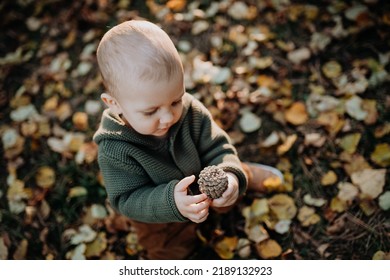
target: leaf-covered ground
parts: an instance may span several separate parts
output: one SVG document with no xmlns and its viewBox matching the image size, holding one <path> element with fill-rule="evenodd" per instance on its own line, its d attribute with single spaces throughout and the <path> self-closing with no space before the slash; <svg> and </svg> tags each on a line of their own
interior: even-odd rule
<svg viewBox="0 0 390 280">
<path fill-rule="evenodd" d="M 203 101 L 218 122 L 231 136 L 242 159 L 277 166 L 284 174 L 286 183 L 281 186 L 269 180 L 266 194 L 248 194 L 232 212 L 221 216 L 213 215 L 198 231 L 203 244 L 192 258 L 252 259 L 390 259 L 390 178 L 388 168 L 390 164 L 390 82 L 389 78 L 390 44 L 390 3 L 386 0 L 339 1 L 247 0 L 194 1 L 176 0 L 163 1 L 99 0 L 66 1 L 54 0 L 7 0 L 0 3 L 0 139 L 0 259 L 136 259 L 143 253 L 127 219 L 113 211 L 108 204 L 96 160 L 96 145 L 91 141 L 103 108 L 98 96 L 104 89 L 96 66 L 95 51 L 100 38 L 109 28 L 122 21 L 142 17 L 160 24 L 173 39 L 182 56 L 186 71 L 186 89 Z"/>
</svg>

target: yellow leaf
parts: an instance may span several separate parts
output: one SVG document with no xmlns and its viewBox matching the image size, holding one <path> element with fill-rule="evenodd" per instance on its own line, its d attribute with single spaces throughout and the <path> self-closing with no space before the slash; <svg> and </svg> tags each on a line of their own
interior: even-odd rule
<svg viewBox="0 0 390 280">
<path fill-rule="evenodd" d="M 273 214 L 280 220 L 290 220 L 296 216 L 297 210 L 293 199 L 287 195 L 285 194 L 276 194 L 268 200 L 268 204 L 271 212 Z"/>
<path fill-rule="evenodd" d="M 341 140 L 340 139 L 339 145 L 343 150 L 351 154 L 353 154 L 356 150 L 361 138 L 361 134 L 359 133 L 355 133 L 344 136 Z"/>
<path fill-rule="evenodd" d="M 265 259 L 269 259 L 278 257 L 282 253 L 282 249 L 280 245 L 274 240 L 272 239 L 268 239 L 264 241 L 257 244 L 256 243 L 256 248 L 258 253 L 261 258 Z"/>
<path fill-rule="evenodd" d="M 351 154 L 345 152 L 340 155 L 341 159 L 346 161 L 348 162 L 343 165 L 343 167 L 348 175 L 351 175 L 352 173 L 366 169 L 370 169 L 371 167 L 366 160 L 362 155 L 356 154 L 351 155 Z"/>
<path fill-rule="evenodd" d="M 346 202 L 342 200 L 337 197 L 333 197 L 330 204 L 330 208 L 332 211 L 340 213 L 345 211 L 346 210 L 348 206 Z"/>
<path fill-rule="evenodd" d="M 334 136 L 335 135 L 341 130 L 344 125 L 345 121 L 344 120 L 340 118 L 339 114 L 336 112 L 330 111 L 332 112 L 324 112 L 320 114 L 317 120 L 319 124 L 325 126 L 329 133 Z"/>
<path fill-rule="evenodd" d="M 377 138 L 381 138 L 386 135 L 390 133 L 390 123 L 388 122 L 387 121 L 384 125 L 380 126 L 375 129 L 374 136 Z"/>
<path fill-rule="evenodd" d="M 223 259 L 232 259 L 234 256 L 234 252 L 237 246 L 238 242 L 238 237 L 234 236 L 235 237 L 224 237 L 223 239 L 216 243 L 214 249 L 219 256 Z"/>
<path fill-rule="evenodd" d="M 382 251 L 378 251 L 373 255 L 372 259 L 375 260 L 390 260 L 390 252 L 386 252 L 388 253 Z"/>
<path fill-rule="evenodd" d="M 139 245 L 138 239 L 138 235 L 134 232 L 130 232 L 126 237 L 126 253 L 131 256 L 133 256 L 137 254 L 138 252 L 142 250 L 142 246 Z"/>
<path fill-rule="evenodd" d="M 294 125 L 301 125 L 307 122 L 308 118 L 308 114 L 306 110 L 305 104 L 302 102 L 294 102 L 291 107 L 286 110 L 285 115 L 286 120 L 290 123 Z"/>
<path fill-rule="evenodd" d="M 77 186 L 72 188 L 69 190 L 68 198 L 78 197 L 80 196 L 84 196 L 88 194 L 87 189 L 81 186 Z"/>
<path fill-rule="evenodd" d="M 277 154 L 279 155 L 283 155 L 284 154 L 288 151 L 290 150 L 290 149 L 297 139 L 297 135 L 295 134 L 291 135 L 290 134 L 282 145 L 278 146 L 277 150 Z"/>
<path fill-rule="evenodd" d="M 326 186 L 332 185 L 337 182 L 337 175 L 333 170 L 329 170 L 321 179 L 321 185 Z"/>
<path fill-rule="evenodd" d="M 265 180 L 264 179 L 263 185 L 266 190 L 270 192 L 274 191 L 279 189 L 282 184 L 282 182 L 280 178 L 278 177 L 270 177 Z"/>
<path fill-rule="evenodd" d="M 105 249 L 107 248 L 107 244 L 106 233 L 104 232 L 99 232 L 97 236 L 93 242 L 87 244 L 87 246 L 85 252 L 85 256 L 88 257 L 100 257 L 100 256 Z"/>
<path fill-rule="evenodd" d="M 378 208 L 375 203 L 374 201 L 370 200 L 371 201 L 365 200 L 364 200 L 359 203 L 359 204 L 360 209 L 363 211 L 366 216 L 370 216 L 375 213 L 375 212 Z"/>
<path fill-rule="evenodd" d="M 371 100 L 365 99 L 364 101 L 363 99 L 362 109 L 367 112 L 367 115 L 365 119 L 364 118 L 364 123 L 368 125 L 371 125 L 376 123 L 378 118 L 378 112 L 376 106 L 376 100 Z"/>
<path fill-rule="evenodd" d="M 36 176 L 36 182 L 39 187 L 46 188 L 50 188 L 54 185 L 56 178 L 55 172 L 53 168 L 47 166 L 43 166 L 38 169 Z"/>
<path fill-rule="evenodd" d="M 324 74 L 326 77 L 331 79 L 336 78 L 340 76 L 342 72 L 342 68 L 340 64 L 336 61 L 329 61 L 322 66 L 322 70 Z"/>
<path fill-rule="evenodd" d="M 374 162 L 380 166 L 385 167 L 386 167 L 390 165 L 390 145 L 386 143 L 384 143 L 376 145 L 374 152 L 371 154 L 371 158 Z"/>
<path fill-rule="evenodd" d="M 245 232 L 247 235 L 248 239 L 257 243 L 258 243 L 265 240 L 269 238 L 269 235 L 265 228 L 261 225 L 257 224 L 256 225 L 248 227 L 245 228 Z"/>
<path fill-rule="evenodd" d="M 364 169 L 366 170 L 356 172 L 351 175 L 352 182 L 360 188 L 361 194 L 361 198 L 368 199 L 374 199 L 378 197 L 383 191 L 384 185 L 385 185 L 386 169 Z"/>
<path fill-rule="evenodd" d="M 299 209 L 298 215 L 297 217 L 303 227 L 307 227 L 314 224 L 318 223 L 321 220 L 319 215 L 315 213 L 315 209 L 311 207 L 305 206 L 304 206 Z"/>
<path fill-rule="evenodd" d="M 26 257 L 28 246 L 28 240 L 26 239 L 22 239 L 15 251 L 13 255 L 13 259 L 17 260 L 21 260 L 26 259 Z"/>
<path fill-rule="evenodd" d="M 7 260 L 8 258 L 8 247 L 6 245 L 2 236 L 0 236 L 0 260 Z"/>
<path fill-rule="evenodd" d="M 187 0 L 169 0 L 166 4 L 167 7 L 173 11 L 177 12 L 183 10 L 186 5 Z"/>
<path fill-rule="evenodd" d="M 82 130 L 86 130 L 87 129 L 89 125 L 88 124 L 88 115 L 84 112 L 77 112 L 73 115 L 72 120 L 74 125 L 76 129 Z"/>
</svg>

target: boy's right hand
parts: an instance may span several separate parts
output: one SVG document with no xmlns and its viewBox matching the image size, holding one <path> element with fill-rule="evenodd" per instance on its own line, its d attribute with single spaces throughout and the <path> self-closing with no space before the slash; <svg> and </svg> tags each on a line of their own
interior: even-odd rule
<svg viewBox="0 0 390 280">
<path fill-rule="evenodd" d="M 200 223 L 206 220 L 209 214 L 210 199 L 208 199 L 206 194 L 201 194 L 193 196 L 187 194 L 187 190 L 190 184 L 195 180 L 195 176 L 193 174 L 192 176 L 186 177 L 179 182 L 175 187 L 174 192 L 174 197 L 176 205 L 179 211 L 183 216 L 196 223 Z"/>
</svg>

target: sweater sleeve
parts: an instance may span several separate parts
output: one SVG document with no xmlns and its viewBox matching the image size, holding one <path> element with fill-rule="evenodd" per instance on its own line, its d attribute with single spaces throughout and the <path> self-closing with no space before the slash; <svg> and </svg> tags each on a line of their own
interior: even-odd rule
<svg viewBox="0 0 390 280">
<path fill-rule="evenodd" d="M 198 142 L 199 152 L 203 166 L 217 165 L 227 172 L 231 172 L 237 176 L 239 180 L 239 193 L 242 194 L 246 191 L 247 185 L 247 180 L 242 168 L 242 166 L 237 154 L 235 147 L 231 144 L 230 139 L 226 132 L 218 126 L 207 109 L 198 100 L 194 100 L 195 110 L 199 115 L 193 118 L 194 120 L 198 119 L 199 125 L 199 138 Z"/>
<path fill-rule="evenodd" d="M 151 180 L 139 164 L 135 162 L 123 162 L 119 159 L 106 154 L 103 149 L 99 149 L 99 154 L 98 161 L 103 176 L 106 189 L 109 200 L 113 207 L 126 216 L 137 221 L 151 223 L 183 222 L 188 220 L 182 216 L 176 206 L 174 199 L 174 187 L 179 181 L 174 179 L 166 184 L 154 185 Z"/>
</svg>

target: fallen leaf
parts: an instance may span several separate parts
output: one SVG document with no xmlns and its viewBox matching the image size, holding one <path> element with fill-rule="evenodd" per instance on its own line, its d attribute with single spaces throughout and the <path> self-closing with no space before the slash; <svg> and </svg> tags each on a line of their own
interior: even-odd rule
<svg viewBox="0 0 390 280">
<path fill-rule="evenodd" d="M 88 192 L 86 188 L 82 186 L 78 186 L 70 188 L 68 195 L 68 198 L 72 198 L 76 197 L 85 196 L 89 193 Z"/>
<path fill-rule="evenodd" d="M 277 147 L 277 153 L 278 155 L 282 155 L 289 151 L 297 139 L 298 138 L 297 134 L 293 134 L 288 136 L 287 137 L 283 144 L 282 144 Z"/>
<path fill-rule="evenodd" d="M 349 134 L 341 138 L 341 139 L 338 144 L 343 150 L 351 154 L 355 153 L 361 138 L 361 134 L 359 133 L 352 133 L 354 134 Z"/>
<path fill-rule="evenodd" d="M 55 170 L 52 168 L 48 166 L 42 166 L 44 167 L 40 167 L 37 171 L 35 179 L 36 179 L 36 183 L 39 187 L 47 189 L 50 188 L 52 188 L 55 183 L 56 179 L 56 177 Z"/>
<path fill-rule="evenodd" d="M 268 203 L 271 213 L 276 216 L 278 220 L 290 220 L 296 216 L 297 210 L 293 199 L 289 196 L 285 194 L 277 194 L 268 199 Z"/>
<path fill-rule="evenodd" d="M 285 115 L 286 120 L 290 123 L 294 125 L 301 125 L 307 122 L 308 118 L 308 114 L 306 110 L 305 104 L 301 102 L 294 102 L 291 107 L 286 110 Z"/>
<path fill-rule="evenodd" d="M 85 225 L 85 224 L 79 227 L 77 232 L 71 237 L 71 241 L 69 242 L 73 245 L 77 245 L 86 242 L 91 242 L 96 238 L 97 234 L 97 232 L 92 229 L 89 225 Z"/>
<path fill-rule="evenodd" d="M 8 256 L 8 248 L 5 244 L 3 237 L 0 236 L 0 260 L 7 260 Z"/>
<path fill-rule="evenodd" d="M 385 191 L 380 197 L 379 195 L 379 200 L 378 198 L 380 208 L 386 211 L 390 209 L 390 191 Z"/>
<path fill-rule="evenodd" d="M 319 222 L 321 219 L 319 215 L 315 213 L 315 209 L 311 207 L 305 206 L 304 206 L 299 209 L 299 211 L 297 217 L 303 227 L 307 227 L 311 225 L 313 225 Z"/>
<path fill-rule="evenodd" d="M 234 256 L 235 250 L 237 246 L 238 242 L 238 237 L 234 236 L 232 237 L 225 237 L 221 240 L 216 243 L 214 247 L 215 252 L 223 259 L 232 259 Z"/>
<path fill-rule="evenodd" d="M 249 258 L 251 254 L 251 243 L 248 239 L 244 238 L 240 238 L 238 241 L 237 248 L 237 254 L 241 257 L 239 258 L 245 259 Z"/>
<path fill-rule="evenodd" d="M 386 167 L 390 165 L 390 145 L 386 143 L 381 143 L 383 144 L 377 144 L 374 151 L 371 155 L 371 160 L 375 162 L 377 164 L 382 167 Z"/>
<path fill-rule="evenodd" d="M 27 252 L 28 248 L 28 240 L 26 239 L 22 239 L 18 245 L 13 255 L 13 259 L 16 260 L 22 260 L 26 259 Z"/>
<path fill-rule="evenodd" d="M 352 97 L 346 101 L 345 106 L 347 113 L 353 118 L 360 121 L 364 120 L 367 117 L 368 113 L 364 110 L 363 109 L 363 101 L 360 97 L 356 96 L 354 96 Z"/>
<path fill-rule="evenodd" d="M 274 229 L 275 231 L 280 234 L 284 234 L 290 231 L 291 220 L 280 220 L 275 224 Z"/>
<path fill-rule="evenodd" d="M 360 208 L 366 216 L 370 216 L 374 214 L 377 210 L 378 208 L 375 202 L 371 200 L 364 200 L 360 202 L 359 205 Z"/>
<path fill-rule="evenodd" d="M 142 250 L 142 246 L 140 245 L 139 244 L 138 240 L 138 236 L 135 232 L 131 232 L 126 235 L 126 253 L 131 256 L 135 256 L 137 254 Z"/>
<path fill-rule="evenodd" d="M 257 244 L 256 245 L 256 249 L 260 257 L 264 259 L 270 259 L 275 258 L 281 255 L 282 251 L 282 249 L 278 242 L 272 239 L 268 239 L 266 240 L 261 242 Z"/>
<path fill-rule="evenodd" d="M 340 182 L 337 187 L 338 187 L 339 191 L 337 196 L 340 200 L 349 204 L 356 198 L 357 198 L 359 192 L 357 187 L 354 185 L 348 182 Z"/>
<path fill-rule="evenodd" d="M 85 256 L 88 258 L 95 257 L 100 257 L 100 256 L 102 253 L 107 247 L 107 242 L 106 233 L 104 232 L 100 232 L 96 235 L 98 236 L 90 243 L 86 244 Z"/>
<path fill-rule="evenodd" d="M 242 115 L 239 121 L 240 126 L 241 130 L 245 133 L 250 133 L 255 131 L 259 129 L 261 126 L 262 121 L 261 120 L 258 116 L 253 113 L 249 111 L 245 111 Z"/>
<path fill-rule="evenodd" d="M 321 185 L 326 186 L 332 185 L 336 183 L 338 179 L 337 174 L 332 170 L 329 171 L 321 177 Z"/>
<path fill-rule="evenodd" d="M 248 239 L 256 243 L 262 242 L 263 241 L 269 238 L 269 234 L 268 233 L 262 225 L 257 224 L 257 225 L 252 226 L 248 227 L 245 228 L 245 232 L 247 235 Z"/>
<path fill-rule="evenodd" d="M 306 194 L 305 196 L 304 194 L 303 201 L 308 205 L 317 207 L 321 207 L 326 204 L 327 200 L 323 198 L 313 198 L 310 194 Z"/>
<path fill-rule="evenodd" d="M 340 76 L 342 72 L 342 68 L 340 64 L 336 61 L 333 60 L 326 63 L 322 66 L 322 70 L 325 76 L 330 79 L 339 77 Z"/>
<path fill-rule="evenodd" d="M 305 134 L 304 143 L 305 146 L 311 146 L 318 147 L 322 147 L 326 141 L 327 140 L 325 136 L 319 133 L 307 133 L 309 134 Z"/>
<path fill-rule="evenodd" d="M 390 133 L 390 123 L 388 122 L 386 122 L 386 123 L 375 128 L 374 136 L 377 138 L 381 138 Z"/>
<path fill-rule="evenodd" d="M 364 169 L 366 170 L 359 171 L 352 174 L 351 177 L 353 184 L 357 185 L 361 192 L 361 197 L 365 199 L 374 199 L 378 197 L 383 191 L 385 183 L 386 173 L 386 169 Z"/>
<path fill-rule="evenodd" d="M 75 112 L 72 118 L 73 125 L 74 125 L 76 129 L 81 130 L 86 130 L 89 126 L 88 121 L 88 117 L 87 113 L 83 112 Z"/>
<path fill-rule="evenodd" d="M 340 213 L 346 211 L 346 210 L 348 207 L 348 206 L 346 201 L 341 199 L 337 196 L 333 198 L 332 199 L 330 204 L 330 208 L 332 211 Z"/>
<path fill-rule="evenodd" d="M 372 260 L 390 260 L 390 252 L 387 252 L 387 253 L 383 251 L 378 251 L 373 255 Z"/>
<path fill-rule="evenodd" d="M 287 55 L 288 60 L 289 60 L 295 64 L 300 64 L 304 61 L 309 59 L 311 56 L 311 54 L 310 49 L 303 47 L 289 52 Z"/>
</svg>

